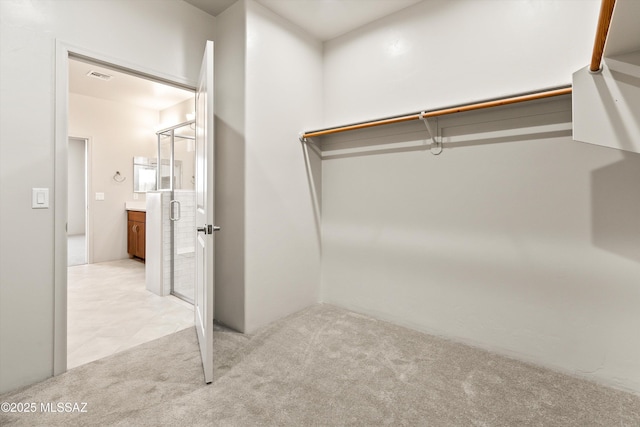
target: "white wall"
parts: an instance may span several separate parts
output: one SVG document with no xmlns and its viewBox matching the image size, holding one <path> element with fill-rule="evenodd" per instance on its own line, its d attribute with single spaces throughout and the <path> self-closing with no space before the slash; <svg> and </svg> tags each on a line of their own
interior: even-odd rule
<svg viewBox="0 0 640 427">
<path fill-rule="evenodd" d="M 320 282 L 320 241 L 318 201 L 320 168 L 316 154 L 308 155 L 298 140 L 298 133 L 319 119 L 321 114 L 322 80 L 322 45 L 298 28 L 251 0 L 238 2 L 216 18 L 217 29 L 215 49 L 216 95 L 216 221 L 223 229 L 216 236 L 216 319 L 238 330 L 250 332 L 273 321 L 317 302 Z M 311 177 L 308 168 L 314 170 Z"/>
<path fill-rule="evenodd" d="M 640 344 L 637 338 L 640 319 L 637 279 L 640 274 L 640 234 L 636 225 L 640 210 L 636 183 L 640 181 L 640 157 L 571 140 L 571 104 L 567 99 L 438 119 L 446 147 L 442 156 L 430 155 L 426 132 L 420 122 L 323 139 L 322 198 L 322 300 L 430 332 L 630 390 L 640 391 Z M 521 92 L 570 82 L 572 72 L 588 63 L 599 2 L 463 1 L 424 2 L 325 45 L 325 125 L 339 124 Z"/>
<path fill-rule="evenodd" d="M 195 94 L 194 97 L 181 102 L 165 109 L 161 110 L 159 114 L 160 120 L 158 127 L 161 129 L 170 127 L 187 121 L 187 114 L 195 114 Z"/>
<path fill-rule="evenodd" d="M 91 165 L 89 212 L 91 219 L 89 231 L 93 257 L 91 261 L 95 263 L 128 258 L 127 249 L 127 216 L 124 206 L 127 201 L 133 200 L 133 156 L 140 156 L 152 158 L 157 157 L 157 141 L 154 129 L 158 126 L 159 114 L 157 110 L 141 108 L 128 104 L 95 98 L 72 93 L 69 97 L 69 134 L 90 138 L 92 143 L 91 157 L 89 161 Z M 117 182 L 113 178 L 117 170 L 126 181 Z M 104 200 L 96 200 L 95 196 L 97 192 L 104 193 Z"/>
<path fill-rule="evenodd" d="M 320 232 L 314 195 L 314 186 L 308 173 L 305 148 L 298 140 L 298 133 L 317 121 L 321 113 L 322 83 L 322 45 L 304 32 L 252 0 L 247 3 L 246 97 L 246 175 L 246 201 L 245 210 L 246 232 L 246 330 L 251 331 L 272 321 L 301 309 L 318 301 L 320 277 Z"/>
<path fill-rule="evenodd" d="M 246 29 L 245 6 L 244 1 L 239 1 L 216 17 L 216 41 L 214 45 L 215 99 L 215 134 L 216 142 L 215 159 L 216 223 L 223 229 L 215 235 L 215 258 L 216 262 L 215 279 L 215 319 L 239 331 L 245 331 L 245 71 Z"/>
<path fill-rule="evenodd" d="M 84 235 L 86 232 L 86 191 L 85 187 L 86 177 L 85 141 L 80 139 L 69 138 L 68 159 L 68 235 Z"/>
<path fill-rule="evenodd" d="M 325 43 L 324 66 L 324 124 L 328 126 L 401 114 L 508 95 L 571 83 L 571 73 L 585 65 L 590 59 L 600 0 L 552 0 L 540 1 L 518 0 L 434 0 L 419 3 L 350 33 Z"/>
<path fill-rule="evenodd" d="M 53 374 L 54 264 L 54 211 L 56 196 L 54 192 L 54 61 L 55 41 L 60 40 L 100 54 L 187 83 L 196 84 L 205 40 L 214 37 L 215 19 L 184 2 L 165 0 L 150 2 L 119 0 L 36 0 L 29 2 L 17 0 L 2 0 L 0 4 L 0 112 L 0 236 L 0 335 L 2 339 L 0 350 L 0 392 L 45 379 Z M 44 210 L 30 209 L 32 187 L 45 187 L 51 190 L 52 209 Z M 32 242 L 27 249 L 24 241 Z"/>
<path fill-rule="evenodd" d="M 440 120 L 446 149 L 439 157 L 426 150 L 392 150 L 351 156 L 341 155 L 323 160 L 323 300 L 422 330 L 627 389 L 640 390 L 640 346 L 636 337 L 640 321 L 637 278 L 640 273 L 640 233 L 635 223 L 640 211 L 636 185 L 640 177 L 640 156 L 571 141 L 570 101 L 543 108 L 523 107 Z M 372 132 L 358 137 L 378 138 L 377 144 L 393 140 Z M 419 132 L 406 136 L 407 126 L 402 139 L 421 144 Z"/>
</svg>

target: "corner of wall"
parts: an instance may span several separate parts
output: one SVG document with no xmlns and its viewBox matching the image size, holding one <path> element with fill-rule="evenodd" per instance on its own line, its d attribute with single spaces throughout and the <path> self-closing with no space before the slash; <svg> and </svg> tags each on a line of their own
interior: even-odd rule
<svg viewBox="0 0 640 427">
<path fill-rule="evenodd" d="M 216 18 L 216 38 L 214 46 L 215 56 L 215 115 L 216 163 L 215 180 L 216 202 L 216 221 L 222 228 L 221 232 L 216 234 L 215 261 L 216 265 L 215 316 L 218 321 L 241 332 L 246 332 L 245 305 L 245 178 L 246 163 L 245 142 L 245 70 L 246 30 L 245 1 L 237 1 Z"/>
<path fill-rule="evenodd" d="M 312 165 L 297 135 L 308 126 L 318 122 L 322 108 L 322 44 L 303 30 L 260 4 L 250 0 L 247 2 L 246 103 L 246 294 L 247 328 L 250 331 L 318 302 L 320 275 L 320 232 L 318 175 L 321 169 L 318 164 Z"/>
</svg>

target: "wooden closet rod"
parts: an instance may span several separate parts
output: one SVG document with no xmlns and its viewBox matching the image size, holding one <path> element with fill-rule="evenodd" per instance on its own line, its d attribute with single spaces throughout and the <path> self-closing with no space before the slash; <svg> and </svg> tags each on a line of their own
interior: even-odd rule
<svg viewBox="0 0 640 427">
<path fill-rule="evenodd" d="M 348 131 L 362 129 L 384 125 L 392 124 L 432 117 L 493 107 L 506 105 L 556 96 L 570 94 L 572 90 L 571 86 L 562 88 L 533 93 L 529 94 L 469 104 L 424 112 L 390 118 L 387 119 L 377 120 L 321 130 L 305 132 L 301 135 L 301 139 L 321 136 Z"/>
<path fill-rule="evenodd" d="M 602 0 L 599 16 L 594 45 L 592 57 L 590 65 L 590 72 L 596 72 L 600 70 L 601 63 L 607 38 L 609 28 L 615 4 L 615 0 Z"/>
</svg>

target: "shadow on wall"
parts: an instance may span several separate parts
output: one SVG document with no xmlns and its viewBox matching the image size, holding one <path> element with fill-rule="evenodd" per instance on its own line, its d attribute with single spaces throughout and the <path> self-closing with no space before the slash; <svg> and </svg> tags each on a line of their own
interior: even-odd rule
<svg viewBox="0 0 640 427">
<path fill-rule="evenodd" d="M 321 215 L 322 205 L 321 201 L 322 189 L 322 163 L 321 165 L 322 155 L 320 149 L 315 143 L 310 142 L 301 144 L 305 165 L 307 180 L 311 202 L 313 207 L 315 227 L 316 231 L 318 245 L 320 246 L 321 239 Z"/>
<path fill-rule="evenodd" d="M 595 246 L 640 263 L 640 194 L 636 185 L 640 180 L 640 154 L 622 150 L 624 158 L 619 161 L 593 171 L 591 175 L 592 201 L 592 241 Z M 636 56 L 624 60 L 606 59 L 613 79 L 609 84 L 599 74 L 594 77 L 600 99 L 606 106 L 607 119 L 613 124 L 616 140 L 620 147 L 635 151 L 635 143 L 637 137 L 634 130 L 639 128 L 633 117 L 621 118 L 624 111 L 620 106 L 626 106 L 631 111 L 637 111 L 640 98 L 633 96 L 640 87 L 640 79 L 635 74 L 639 70 Z"/>
<path fill-rule="evenodd" d="M 624 159 L 593 171 L 591 175 L 591 183 L 592 195 L 591 200 L 592 222 L 592 241 L 595 246 L 634 261 L 640 262 L 640 208 L 640 193 L 637 186 L 640 181 L 640 154 L 624 152 Z"/>
<path fill-rule="evenodd" d="M 627 114 L 633 111 L 638 111 L 640 98 L 636 95 L 640 86 L 640 79 L 627 73 L 637 71 L 639 67 L 620 61 L 609 59 L 607 62 L 612 79 L 607 81 L 600 73 L 593 76 L 599 99 L 604 104 L 608 123 L 611 123 L 615 139 L 615 146 L 632 151 L 637 151 L 633 129 L 638 129 L 634 114 Z M 587 141 L 597 143 L 600 141 Z"/>
<path fill-rule="evenodd" d="M 462 147 L 510 142 L 538 140 L 571 135 L 571 116 L 570 97 L 563 97 L 555 100 L 454 115 L 440 118 L 437 127 L 445 152 Z M 591 171 L 591 225 L 592 245 L 640 263 L 640 193 L 637 189 L 640 178 L 640 154 L 623 151 L 624 159 Z M 431 149 L 431 141 L 423 124 L 418 121 L 338 134 L 315 139 L 310 147 L 325 160 L 350 158 L 411 151 L 425 151 Z M 500 114 L 500 120 L 496 120 L 496 114 Z"/>
<path fill-rule="evenodd" d="M 218 116 L 215 117 L 215 219 L 224 232 L 217 233 L 215 240 L 215 317 L 217 321 L 235 330 L 243 332 L 245 327 L 244 320 L 245 279 L 244 275 L 245 229 L 245 140 L 243 135 Z"/>
</svg>

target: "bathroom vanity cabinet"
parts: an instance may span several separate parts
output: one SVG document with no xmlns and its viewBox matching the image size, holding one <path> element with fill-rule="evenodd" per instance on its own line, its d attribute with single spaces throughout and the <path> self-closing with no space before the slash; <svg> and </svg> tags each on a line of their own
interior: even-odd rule
<svg viewBox="0 0 640 427">
<path fill-rule="evenodd" d="M 146 243 L 145 239 L 146 231 L 146 212 L 138 211 L 128 210 L 128 248 L 127 250 L 130 258 L 136 258 L 141 260 L 145 260 L 145 251 Z"/>
</svg>

